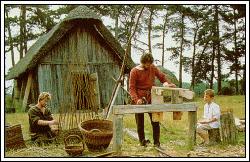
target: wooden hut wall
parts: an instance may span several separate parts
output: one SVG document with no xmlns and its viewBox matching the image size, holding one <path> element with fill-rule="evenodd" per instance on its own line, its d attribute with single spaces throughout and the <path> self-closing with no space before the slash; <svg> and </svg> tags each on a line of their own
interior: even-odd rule
<svg viewBox="0 0 250 162">
<path fill-rule="evenodd" d="M 74 28 L 59 41 L 41 61 L 38 66 L 38 70 L 39 92 L 48 91 L 52 93 L 52 99 L 49 105 L 55 113 L 59 111 L 59 107 L 67 105 L 71 100 L 70 92 L 72 83 L 71 79 L 70 74 L 72 70 L 78 70 L 80 71 L 85 70 L 90 73 L 95 73 L 96 71 L 98 75 L 101 107 L 103 108 L 108 105 L 112 92 L 115 82 L 112 77 L 116 78 L 119 76 L 120 68 L 117 59 L 112 51 L 101 37 L 94 33 L 93 29 L 89 28 L 85 23 L 79 26 L 81 27 Z M 123 100 L 123 96 L 122 91 L 119 91 L 115 104 L 122 104 Z"/>
</svg>

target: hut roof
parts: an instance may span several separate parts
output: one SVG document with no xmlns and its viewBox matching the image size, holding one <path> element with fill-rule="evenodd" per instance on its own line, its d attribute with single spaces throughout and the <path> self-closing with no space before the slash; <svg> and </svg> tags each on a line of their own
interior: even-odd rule
<svg viewBox="0 0 250 162">
<path fill-rule="evenodd" d="M 96 30 L 103 38 L 115 52 L 120 61 L 122 61 L 124 56 L 125 52 L 118 41 L 114 37 L 110 32 L 104 25 L 101 20 L 100 16 L 93 12 L 86 6 L 79 6 L 71 11 L 66 18 L 56 25 L 47 33 L 41 36 L 29 49 L 24 57 L 13 67 L 9 71 L 5 79 L 8 80 L 16 78 L 25 72 L 35 67 L 38 63 L 40 59 L 46 55 L 47 51 L 51 49 L 73 26 L 74 28 L 74 21 L 79 21 L 79 20 L 87 22 L 92 22 L 88 24 L 94 24 Z M 126 70 L 129 70 L 135 65 L 130 56 L 128 60 L 126 64 Z"/>
</svg>

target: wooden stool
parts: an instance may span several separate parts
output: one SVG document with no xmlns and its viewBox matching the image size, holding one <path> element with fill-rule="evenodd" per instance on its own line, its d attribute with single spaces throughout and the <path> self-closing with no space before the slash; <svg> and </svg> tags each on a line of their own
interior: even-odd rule
<svg viewBox="0 0 250 162">
<path fill-rule="evenodd" d="M 209 140 L 210 143 L 220 143 L 221 141 L 220 133 L 220 129 L 219 128 L 216 128 L 208 130 Z"/>
</svg>

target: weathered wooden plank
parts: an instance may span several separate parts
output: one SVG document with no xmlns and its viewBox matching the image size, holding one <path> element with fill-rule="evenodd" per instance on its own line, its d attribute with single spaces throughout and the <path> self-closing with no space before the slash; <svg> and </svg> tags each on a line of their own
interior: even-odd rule
<svg viewBox="0 0 250 162">
<path fill-rule="evenodd" d="M 188 143 L 189 149 L 191 149 L 192 151 L 194 144 L 195 146 L 196 138 L 196 133 L 197 117 L 197 111 L 189 111 L 188 114 L 189 129 L 188 136 Z"/>
<path fill-rule="evenodd" d="M 152 92 L 159 96 L 161 96 L 163 92 L 167 90 L 168 91 L 176 91 L 180 92 L 177 94 L 181 97 L 184 97 L 188 99 L 193 99 L 194 97 L 194 92 L 190 91 L 189 89 L 179 88 L 164 87 L 160 87 L 154 86 L 152 88 Z"/>
<path fill-rule="evenodd" d="M 25 90 L 26 85 L 25 80 L 26 79 L 20 79 L 21 85 L 21 89 L 19 98 L 19 102 L 21 102 L 23 98 Z"/>
<path fill-rule="evenodd" d="M 113 150 L 116 152 L 120 152 L 121 150 L 123 138 L 123 115 L 114 115 L 113 118 Z"/>
<path fill-rule="evenodd" d="M 151 104 L 145 105 L 114 105 L 113 108 L 113 114 L 127 114 L 140 113 L 157 112 L 166 112 L 181 111 L 185 112 L 190 111 L 197 111 L 197 108 L 196 103 L 191 102 L 191 103 L 173 104 L 159 104 L 149 105 Z"/>
<path fill-rule="evenodd" d="M 85 58 L 87 56 L 88 57 L 88 61 L 91 62 L 93 61 L 93 55 L 91 38 L 91 34 L 89 33 L 89 29 L 87 30 L 88 32 L 86 32 L 86 44 L 87 52 Z"/>
<path fill-rule="evenodd" d="M 157 92 L 156 94 L 156 89 L 152 89 L 154 90 L 151 90 L 151 98 L 152 104 L 164 104 L 163 96 L 162 95 L 158 96 Z M 156 113 L 152 113 L 152 121 L 155 122 L 162 122 L 163 120 L 163 112 L 154 112 Z"/>
<path fill-rule="evenodd" d="M 184 90 L 188 90 L 189 92 L 189 89 L 179 88 L 165 87 L 152 86 L 152 89 L 167 90 L 177 90 L 175 91 Z"/>
<path fill-rule="evenodd" d="M 179 104 L 183 102 L 183 98 L 179 96 L 179 91 L 172 91 L 171 102 L 173 104 Z M 173 113 L 173 120 L 181 120 L 182 114 L 184 114 L 180 111 L 176 111 L 174 112 Z"/>
<path fill-rule="evenodd" d="M 32 73 L 29 73 L 27 83 L 25 90 L 25 92 L 22 105 L 22 111 L 25 112 L 26 108 L 29 95 L 32 82 Z"/>
</svg>

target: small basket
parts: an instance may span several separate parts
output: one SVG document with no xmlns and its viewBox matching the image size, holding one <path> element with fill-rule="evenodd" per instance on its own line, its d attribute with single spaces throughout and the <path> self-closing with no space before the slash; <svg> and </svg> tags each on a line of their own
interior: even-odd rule
<svg viewBox="0 0 250 162">
<path fill-rule="evenodd" d="M 113 136 L 113 125 L 112 121 L 106 120 L 94 119 L 92 120 L 85 121 L 83 122 L 78 125 L 80 130 L 82 133 L 83 134 L 85 143 L 89 151 L 98 151 L 106 149 L 109 145 Z"/>
<path fill-rule="evenodd" d="M 81 137 L 80 137 L 77 135 L 71 135 L 67 136 L 64 140 L 65 146 L 65 151 L 69 154 L 67 155 L 74 156 L 78 156 L 82 155 L 84 149 L 84 145 L 81 143 L 83 143 Z M 77 145 L 75 144 L 73 144 L 69 145 L 69 141 L 74 139 L 75 139 L 76 139 L 78 143 Z"/>
</svg>

